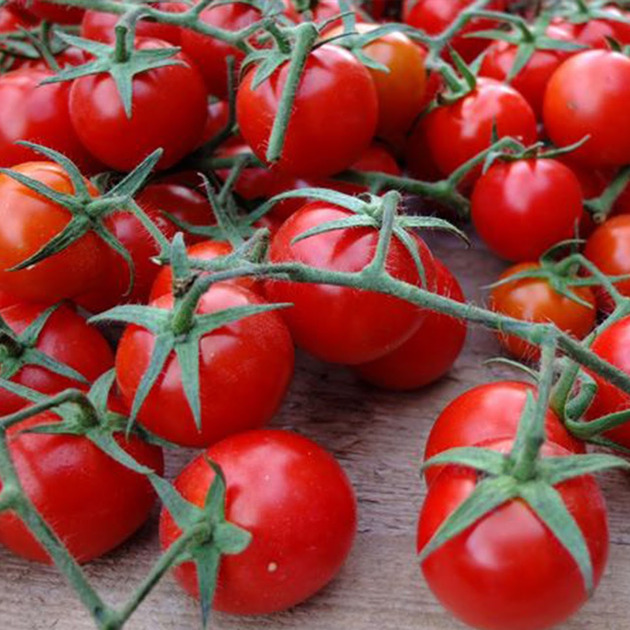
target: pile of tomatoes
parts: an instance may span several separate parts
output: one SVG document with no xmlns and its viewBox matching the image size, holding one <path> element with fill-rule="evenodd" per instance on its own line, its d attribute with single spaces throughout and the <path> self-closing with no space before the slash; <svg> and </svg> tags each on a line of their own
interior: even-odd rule
<svg viewBox="0 0 630 630">
<path fill-rule="evenodd" d="M 344 564 L 357 531 L 356 493 L 338 462 L 319 445 L 293 432 L 266 428 L 284 402 L 294 374 L 295 349 L 348 368 L 368 384 L 394 391 L 414 390 L 435 382 L 451 369 L 465 345 L 468 317 L 461 285 L 413 227 L 450 227 L 442 220 L 414 215 L 416 207 L 466 220 L 487 249 L 511 264 L 489 291 L 489 310 L 476 310 L 475 318 L 494 327 L 506 352 L 521 363 L 538 363 L 541 342 L 515 323 L 553 324 L 592 355 L 630 375 L 630 117 L 630 13 L 612 1 L 534 3 L 502 0 L 311 0 L 279 0 L 135 3 L 11 0 L 0 7 L 0 420 L 6 454 L 0 453 L 0 543 L 24 558 L 48 563 L 62 554 L 27 515 L 37 511 L 75 562 L 85 563 L 116 548 L 146 522 L 159 495 L 161 545 L 182 587 L 208 607 L 235 614 L 268 614 L 298 605 L 329 583 Z M 532 503 L 513 493 L 420 560 L 427 584 L 448 610 L 473 627 L 495 630 L 546 629 L 573 615 L 591 594 L 573 554 Z M 470 446 L 502 455 L 521 492 L 528 480 L 515 460 L 539 387 L 518 380 L 477 386 L 452 402 L 437 419 L 426 444 L 425 461 Z M 630 397 L 593 368 L 579 376 L 591 395 L 579 419 L 552 405 L 530 468 L 587 453 L 585 438 L 629 450 L 630 422 L 622 416 L 598 433 L 583 426 L 630 409 Z M 569 515 L 597 586 L 607 562 L 608 536 L 605 500 L 588 469 L 550 485 L 556 512 Z M 467 462 L 439 460 L 424 470 L 429 491 L 417 524 L 419 554 L 455 519 L 486 477 Z M 165 447 L 203 449 L 170 483 L 163 479 Z M 429 309 L 411 298 L 428 292 L 444 298 L 443 308 Z M 409 300 L 383 286 L 383 274 L 408 287 Z M 305 269 L 325 272 L 331 283 L 300 279 Z"/>
</svg>

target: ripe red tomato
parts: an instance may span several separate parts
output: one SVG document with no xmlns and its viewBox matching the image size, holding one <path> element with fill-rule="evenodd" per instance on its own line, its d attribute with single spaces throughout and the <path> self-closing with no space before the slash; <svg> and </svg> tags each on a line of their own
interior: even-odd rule
<svg viewBox="0 0 630 630">
<path fill-rule="evenodd" d="M 329 362 L 355 365 L 368 362 L 388 354 L 410 338 L 420 325 L 427 314 L 409 303 L 378 293 L 322 284 L 300 284 L 292 282 L 268 281 L 265 288 L 271 301 L 292 303 L 294 307 L 284 310 L 282 314 L 297 345 L 319 358 Z M 274 262 L 298 262 L 317 268 L 348 272 L 360 272 L 372 260 L 378 238 L 378 230 L 356 227 L 328 232 L 293 243 L 296 237 L 310 229 L 352 215 L 348 210 L 322 202 L 314 202 L 305 205 L 282 225 L 272 240 L 270 259 Z M 420 279 L 410 254 L 397 239 L 393 239 L 388 253 L 387 268 L 395 278 L 420 286 Z M 417 242 L 425 270 L 428 287 L 435 288 L 435 263 L 432 255 L 422 240 L 418 238 Z"/>
<path fill-rule="evenodd" d="M 208 103 L 208 115 L 203 135 L 199 143 L 200 147 L 214 139 L 216 135 L 224 129 L 229 120 L 229 103 L 225 101 L 217 101 L 209 98 Z M 223 146 L 243 143 L 242 139 L 239 135 L 235 135 L 224 141 Z"/>
<path fill-rule="evenodd" d="M 79 24 L 82 20 L 85 9 L 73 6 L 56 4 L 42 0 L 11 0 L 11 4 L 16 6 L 19 10 L 23 10 L 39 19 L 59 24 Z"/>
<path fill-rule="evenodd" d="M 22 486 L 38 511 L 79 563 L 85 563 L 110 551 L 130 537 L 147 519 L 155 502 L 155 494 L 148 479 L 113 460 L 84 436 L 23 433 L 27 429 L 59 421 L 59 417 L 49 412 L 33 417 L 9 429 L 9 450 Z M 49 556 L 18 517 L 13 512 L 0 513 L 0 542 L 18 556 L 44 563 L 50 563 Z M 135 460 L 162 475 L 163 469 L 163 454 L 160 448 L 143 442 L 134 436 L 129 440 L 118 434 L 116 440 Z"/>
<path fill-rule="evenodd" d="M 545 96 L 543 117 L 546 130 L 553 142 L 559 147 L 571 145 L 589 136 L 588 140 L 572 154 L 572 159 L 593 167 L 621 166 L 630 162 L 630 121 L 626 115 L 626 108 L 630 93 L 630 60 L 623 54 L 595 49 L 572 56 L 562 64 L 550 79 Z"/>
<path fill-rule="evenodd" d="M 480 385 L 468 390 L 451 402 L 442 412 L 431 429 L 426 445 L 424 456 L 425 461 L 451 448 L 474 446 L 501 439 L 513 439 L 516 435 L 528 392 L 534 392 L 534 387 L 528 383 L 513 381 L 501 381 Z M 545 422 L 547 441 L 575 453 L 585 453 L 585 445 L 570 435 L 560 419 L 552 410 L 547 410 Z M 431 486 L 444 466 L 432 466 L 425 471 L 426 484 Z"/>
<path fill-rule="evenodd" d="M 157 167 L 166 168 L 173 165 L 197 146 L 199 137 L 203 132 L 207 116 L 207 96 L 202 78 L 197 69 L 190 65 L 184 56 L 178 54 L 173 58 L 182 63 L 154 69 L 135 75 L 133 79 L 133 109 L 131 118 L 127 117 L 113 77 L 109 74 L 90 75 L 75 80 L 70 90 L 70 116 L 77 135 L 86 148 L 98 159 L 111 168 L 122 171 L 130 171 L 158 147 L 165 151 Z M 169 43 L 147 38 L 137 38 L 136 49 L 149 50 L 171 47 Z"/>
<path fill-rule="evenodd" d="M 446 176 L 491 145 L 493 126 L 496 126 L 498 137 L 512 136 L 528 146 L 537 140 L 536 117 L 527 101 L 513 88 L 491 79 L 479 78 L 476 89 L 452 104 L 440 106 L 429 113 L 422 121 L 422 125 L 426 141 L 426 147 L 433 161 L 441 173 Z"/>
<path fill-rule="evenodd" d="M 33 16 L 30 16 L 16 6 L 10 5 L 6 6 L 0 7 L 0 33 L 11 33 L 19 31 L 22 28 L 27 28 L 38 22 Z"/>
<path fill-rule="evenodd" d="M 587 307 L 558 293 L 547 280 L 538 278 L 528 278 L 515 281 L 495 287 L 490 294 L 490 307 L 498 312 L 521 320 L 544 323 L 549 322 L 578 339 L 582 339 L 588 335 L 595 326 L 597 311 L 595 295 L 591 287 L 572 287 L 571 291 L 583 301 L 591 305 Z M 512 355 L 521 360 L 537 361 L 540 357 L 540 349 L 515 336 L 499 333 L 498 338 L 502 346 Z M 500 276 L 499 280 L 504 280 L 520 272 L 540 269 L 539 263 L 522 263 L 509 268 Z"/>
<path fill-rule="evenodd" d="M 362 379 L 379 387 L 392 390 L 410 390 L 425 386 L 437 380 L 449 371 L 463 348 L 466 336 L 467 326 L 463 321 L 430 311 L 420 326 L 411 338 L 391 353 L 370 363 L 357 366 L 356 370 Z M 435 258 L 436 280 L 435 293 L 461 302 L 465 302 L 465 297 L 456 278 L 443 263 Z"/>
<path fill-rule="evenodd" d="M 47 243 L 64 229 L 71 219 L 71 214 L 67 209 L 37 195 L 7 175 L 0 175 L 0 289 L 23 299 L 51 303 L 79 294 L 92 286 L 102 271 L 106 245 L 91 231 L 64 250 L 29 268 L 18 271 L 9 270 L 36 253 Z M 19 165 L 14 170 L 36 180 L 58 192 L 72 194 L 74 190 L 70 178 L 60 166 L 51 162 L 30 162 Z M 92 195 L 97 196 L 97 190 L 89 185 Z"/>
<path fill-rule="evenodd" d="M 592 18 L 585 22 L 574 24 L 561 17 L 557 17 L 552 20 L 552 25 L 565 31 L 572 41 L 592 48 L 609 49 L 609 39 L 613 39 L 621 45 L 630 44 L 630 26 L 627 22 L 629 13 L 624 12 L 613 6 L 607 6 L 606 11 L 610 14 L 621 18 L 621 20 Z"/>
<path fill-rule="evenodd" d="M 375 133 L 378 115 L 377 92 L 368 70 L 348 51 L 333 45 L 324 45 L 317 48 L 309 55 L 298 89 L 288 127 L 282 154 L 275 167 L 280 171 L 299 177 L 327 177 L 348 168 L 367 149 Z M 273 123 L 287 76 L 289 64 L 285 63 L 268 79 L 253 90 L 252 85 L 255 69 L 249 69 L 240 85 L 237 95 L 237 119 L 241 133 L 258 157 L 264 161 Z"/>
<path fill-rule="evenodd" d="M 502 258 L 516 262 L 537 260 L 542 254 L 556 243 L 574 237 L 583 211 L 582 202 L 582 191 L 579 181 L 570 169 L 557 160 L 532 158 L 510 162 L 495 162 L 476 183 L 471 200 L 472 219 L 476 230 L 490 250 Z"/>
<path fill-rule="evenodd" d="M 105 339 L 97 329 L 91 326 L 70 306 L 61 305 L 51 314 L 38 337 L 35 348 L 60 363 L 68 366 L 81 374 L 91 383 L 114 366 L 113 352 Z M 85 384 L 60 375 L 46 368 L 35 365 L 25 365 L 10 380 L 45 394 L 56 394 L 70 387 L 85 389 Z M 0 314 L 4 320 L 15 333 L 20 334 L 46 309 L 44 305 L 33 303 L 17 303 L 2 309 Z M 25 400 L 0 388 L 0 417 L 12 413 L 27 405 Z"/>
<path fill-rule="evenodd" d="M 527 504 L 520 500 L 512 500 L 486 515 L 428 557 L 422 564 L 422 570 L 429 587 L 445 608 L 467 624 L 488 630 L 542 630 L 563 622 L 589 600 L 582 577 L 571 555 Z M 591 556 L 595 585 L 599 583 L 607 562 L 609 541 L 606 504 L 594 476 L 586 475 L 562 483 L 555 487 L 584 536 Z M 431 486 L 420 515 L 418 527 L 418 551 L 423 548 L 446 519 L 470 496 L 480 479 L 477 472 L 463 467 L 449 466 Z M 567 451 L 550 443 L 542 453 L 546 456 L 565 456 Z M 504 442 L 490 445 L 497 450 L 506 450 L 510 446 Z"/>
<path fill-rule="evenodd" d="M 293 374 L 294 350 L 290 335 L 278 313 L 272 311 L 245 318 L 205 335 L 200 342 L 200 361 L 201 431 L 197 430 L 183 388 L 179 363 L 174 354 L 169 357 L 161 374 L 140 410 L 139 419 L 145 427 L 157 435 L 180 445 L 199 447 L 207 446 L 231 434 L 262 427 L 269 422 L 281 404 Z M 155 341 L 153 333 L 132 324 L 125 330 L 116 355 L 116 371 L 119 388 L 127 404 L 131 405 L 142 377 L 147 369 Z M 224 309 L 264 303 L 257 295 L 239 286 L 224 283 L 212 286 L 198 304 L 198 314 L 210 314 Z M 151 303 L 154 308 L 171 309 L 174 299 L 168 294 Z"/>
<path fill-rule="evenodd" d="M 312 441 L 291 432 L 265 430 L 236 435 L 224 440 L 193 460 L 178 476 L 174 485 L 185 499 L 199 506 L 203 505 L 214 476 L 206 457 L 220 466 L 226 478 L 227 487 L 225 515 L 226 520 L 252 533 L 252 541 L 244 553 L 222 557 L 214 606 L 216 610 L 237 614 L 267 614 L 287 609 L 309 598 L 331 581 L 342 567 L 351 549 L 357 530 L 357 511 L 353 488 L 341 467 L 331 455 Z M 174 569 L 176 578 L 185 590 L 197 598 L 199 594 L 195 564 L 187 562 Z M 182 534 L 170 514 L 164 509 L 160 524 L 160 537 L 163 549 L 167 548 Z"/>
<path fill-rule="evenodd" d="M 32 160 L 41 159 L 38 153 L 15 144 L 19 139 L 38 143 L 61 152 L 75 162 L 82 172 L 95 172 L 99 169 L 97 163 L 82 145 L 73 128 L 70 118 L 68 102 L 69 83 L 56 83 L 40 85 L 44 80 L 53 76 L 53 72 L 45 69 L 31 68 L 22 68 L 0 76 L 0 101 L 3 105 L 3 114 L 0 118 L 0 167 L 11 167 Z"/>
</svg>

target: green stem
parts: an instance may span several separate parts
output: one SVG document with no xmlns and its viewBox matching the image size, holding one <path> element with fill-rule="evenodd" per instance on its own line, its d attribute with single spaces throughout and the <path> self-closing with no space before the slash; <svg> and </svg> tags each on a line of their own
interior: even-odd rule
<svg viewBox="0 0 630 630">
<path fill-rule="evenodd" d="M 390 248 L 393 235 L 394 222 L 401 199 L 400 194 L 394 191 L 390 191 L 383 197 L 382 204 L 382 227 L 379 232 L 379 237 L 375 254 L 371 262 L 363 271 L 363 275 L 377 277 L 384 271 L 388 252 Z"/>
</svg>

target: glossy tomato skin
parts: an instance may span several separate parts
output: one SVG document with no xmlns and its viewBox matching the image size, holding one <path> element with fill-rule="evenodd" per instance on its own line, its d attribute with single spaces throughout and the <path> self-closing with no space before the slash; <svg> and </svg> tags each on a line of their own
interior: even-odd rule
<svg viewBox="0 0 630 630">
<path fill-rule="evenodd" d="M 426 147 L 439 171 L 445 176 L 449 175 L 460 166 L 491 145 L 493 126 L 496 125 L 498 137 L 512 136 L 527 146 L 535 142 L 537 138 L 536 118 L 530 106 L 521 94 L 513 88 L 492 79 L 479 78 L 476 89 L 454 103 L 437 107 L 423 119 L 422 124 L 426 140 Z M 474 175 L 480 174 L 480 168 Z"/>
<path fill-rule="evenodd" d="M 12 0 L 14 5 L 39 19 L 54 23 L 72 25 L 80 23 L 83 17 L 85 9 L 79 7 L 67 6 L 55 4 L 44 0 Z"/>
<path fill-rule="evenodd" d="M 125 541 L 146 521 L 155 502 L 155 494 L 146 476 L 134 472 L 113 460 L 84 436 L 21 433 L 23 430 L 60 421 L 59 417 L 49 412 L 31 418 L 9 429 L 9 450 L 23 488 L 38 511 L 79 563 L 85 563 L 110 551 Z M 0 513 L 0 543 L 16 554 L 27 559 L 50 564 L 50 557 L 24 525 L 12 512 Z M 116 439 L 121 447 L 139 463 L 152 469 L 159 474 L 163 474 L 163 454 L 159 447 L 147 444 L 133 436 L 129 441 L 119 434 Z"/>
<path fill-rule="evenodd" d="M 490 297 L 490 307 L 497 312 L 525 321 L 555 324 L 559 329 L 579 339 L 586 337 L 595 326 L 597 313 L 596 299 L 592 287 L 574 287 L 570 289 L 578 298 L 590 305 L 589 308 L 556 292 L 547 280 L 538 278 L 526 278 L 498 286 L 492 289 Z M 540 358 L 540 349 L 514 336 L 499 333 L 498 338 L 502 346 L 513 356 L 522 360 L 535 361 Z M 509 268 L 498 279 L 502 281 L 518 273 L 538 270 L 541 266 L 537 263 L 522 263 Z"/>
<path fill-rule="evenodd" d="M 166 168 L 173 165 L 196 147 L 204 128 L 207 116 L 207 95 L 203 81 L 197 69 L 190 65 L 183 55 L 178 54 L 172 58 L 183 63 L 150 70 L 136 75 L 133 80 L 132 117 L 128 119 L 114 80 L 109 74 L 100 74 L 83 77 L 74 81 L 70 90 L 70 115 L 75 130 L 82 143 L 96 158 L 111 168 L 121 171 L 130 171 L 157 148 L 162 148 L 164 153 L 159 162 L 158 168 Z M 145 38 L 137 38 L 135 47 L 141 50 L 162 49 L 172 46 L 160 40 Z"/>
<path fill-rule="evenodd" d="M 62 231 L 70 221 L 71 215 L 67 209 L 41 197 L 6 175 L 0 175 L 0 289 L 25 300 L 52 303 L 65 298 L 73 297 L 89 288 L 96 280 L 102 271 L 105 244 L 94 233 L 89 232 L 67 248 L 30 268 L 18 271 L 8 271 L 37 252 L 48 242 Z M 73 193 L 74 189 L 69 177 L 59 165 L 51 162 L 30 162 L 16 166 L 14 170 L 38 181 L 61 193 Z M 96 196 L 98 191 L 89 185 L 91 193 Z"/>
<path fill-rule="evenodd" d="M 513 439 L 516 435 L 528 392 L 535 393 L 534 387 L 527 383 L 515 381 L 501 381 L 480 385 L 466 391 L 450 403 L 440 414 L 432 428 L 426 444 L 424 456 L 425 461 L 451 448 L 473 446 L 499 439 Z M 585 445 L 572 436 L 565 428 L 560 419 L 552 410 L 548 410 L 545 419 L 547 441 L 575 453 L 585 453 Z M 427 485 L 431 486 L 444 466 L 433 466 L 424 471 Z"/>
<path fill-rule="evenodd" d="M 573 172 L 563 164 L 555 160 L 535 158 L 510 162 L 497 162 L 477 181 L 472 196 L 471 210 L 473 223 L 476 230 L 490 250 L 502 258 L 514 262 L 537 260 L 542 254 L 556 243 L 574 237 L 582 215 L 582 190 L 579 182 Z"/>
<path fill-rule="evenodd" d="M 466 339 L 467 327 L 466 322 L 434 312 L 429 312 L 426 317 L 412 337 L 391 353 L 370 363 L 357 366 L 357 372 L 362 379 L 376 386 L 391 390 L 410 390 L 425 386 L 437 380 L 449 371 L 461 352 Z M 436 293 L 460 302 L 465 302 L 465 296 L 456 278 L 441 261 L 435 259 L 436 277 Z"/>
<path fill-rule="evenodd" d="M 573 24 L 560 17 L 554 18 L 551 23 L 555 27 L 564 30 L 569 36 L 571 40 L 588 47 L 609 50 L 609 39 L 613 39 L 622 46 L 630 44 L 630 26 L 627 22 L 627 12 L 623 12 L 613 6 L 606 6 L 606 12 L 622 19 L 618 20 L 599 19 L 594 18 L 582 23 Z"/>
<path fill-rule="evenodd" d="M 298 89 L 288 127 L 282 154 L 275 167 L 279 171 L 298 177 L 327 177 L 348 168 L 369 146 L 375 134 L 378 116 L 377 92 L 368 70 L 347 51 L 339 47 L 327 44 L 315 49 L 309 56 Z M 242 135 L 259 158 L 264 161 L 273 123 L 283 89 L 286 82 L 289 64 L 285 63 L 268 79 L 254 89 L 252 85 L 255 69 L 249 70 L 240 85 L 237 95 L 237 119 Z"/>
<path fill-rule="evenodd" d="M 49 317 L 38 338 L 35 348 L 48 356 L 80 373 L 91 383 L 113 366 L 114 362 L 113 352 L 105 339 L 97 329 L 91 326 L 71 306 L 61 305 Z M 59 375 L 43 367 L 32 365 L 26 365 L 9 380 L 45 394 L 56 394 L 68 388 L 87 389 L 87 384 Z M 47 307 L 37 303 L 17 303 L 1 310 L 0 315 L 12 330 L 18 334 L 22 333 Z M 14 412 L 28 404 L 25 400 L 0 388 L 0 417 Z"/>
<path fill-rule="evenodd" d="M 506 503 L 484 517 L 440 548 L 422 563 L 422 571 L 429 587 L 445 608 L 468 625 L 486 630 L 545 630 L 565 621 L 589 600 L 582 577 L 572 557 L 528 505 L 518 499 Z M 609 542 L 606 504 L 594 476 L 586 475 L 559 484 L 556 489 L 584 535 L 592 559 L 595 586 L 599 583 L 607 562 Z M 474 490 L 478 482 L 478 474 L 470 469 L 450 465 L 438 477 L 430 489 L 421 512 L 418 527 L 418 551 L 423 548 L 441 525 Z M 545 456 L 564 456 L 570 453 L 555 445 L 548 445 L 543 452 Z M 487 446 L 500 450 L 509 449 L 509 444 L 499 442 Z"/>
<path fill-rule="evenodd" d="M 280 316 L 273 311 L 245 318 L 204 336 L 200 343 L 201 431 L 197 430 L 182 386 L 179 362 L 173 354 L 169 357 L 161 374 L 139 413 L 139 419 L 146 428 L 163 438 L 183 446 L 204 447 L 234 433 L 263 427 L 275 414 L 283 399 L 293 375 L 294 349 L 289 333 Z M 142 377 L 148 367 L 155 340 L 152 333 L 132 324 L 126 330 L 119 345 L 116 357 L 116 371 L 119 388 L 127 404 L 131 405 Z M 197 313 L 206 314 L 227 308 L 265 303 L 257 295 L 241 287 L 227 284 L 216 284 L 201 298 Z M 173 298 L 169 295 L 157 299 L 150 304 L 157 308 L 172 308 Z"/>
<path fill-rule="evenodd" d="M 627 102 L 630 97 L 630 60 L 623 54 L 595 49 L 572 56 L 562 64 L 550 79 L 545 96 L 543 117 L 546 130 L 553 142 L 560 147 L 576 143 L 589 136 L 588 140 L 571 154 L 572 159 L 592 167 L 622 166 L 630 162 L 630 121 L 626 115 Z M 589 90 L 584 89 L 584 85 L 589 85 Z"/>
<path fill-rule="evenodd" d="M 427 314 L 409 303 L 377 293 L 330 285 L 267 281 L 266 291 L 270 301 L 292 303 L 293 307 L 286 309 L 282 314 L 297 345 L 320 359 L 330 362 L 351 365 L 365 363 L 383 356 L 395 349 L 411 337 Z M 350 211 L 322 202 L 312 202 L 304 206 L 283 224 L 273 239 L 269 258 L 274 262 L 298 262 L 321 269 L 349 272 L 359 272 L 371 261 L 377 244 L 378 231 L 368 228 L 354 228 L 331 231 L 292 243 L 297 236 L 317 226 L 350 216 Z M 412 284 L 420 285 L 420 279 L 410 255 L 399 241 L 394 239 L 391 244 L 386 264 L 388 270 L 394 277 Z M 432 255 L 424 243 L 418 238 L 418 244 L 427 277 L 427 287 L 435 287 L 435 263 Z"/>
<path fill-rule="evenodd" d="M 227 485 L 226 519 L 252 533 L 252 541 L 244 553 L 222 557 L 214 609 L 240 615 L 267 614 L 288 609 L 309 598 L 332 580 L 342 567 L 352 547 L 357 527 L 357 509 L 353 489 L 343 470 L 332 456 L 312 441 L 291 432 L 266 430 L 240 434 L 223 440 L 192 461 L 177 478 L 174 485 L 186 500 L 202 506 L 214 475 L 204 456 L 218 464 L 225 474 Z M 186 591 L 198 598 L 196 567 L 190 561 L 174 569 L 176 578 Z M 160 524 L 160 537 L 163 548 L 169 547 L 181 534 L 169 512 L 163 511 Z"/>
<path fill-rule="evenodd" d="M 0 100 L 4 112 L 0 120 L 0 167 L 10 167 L 33 160 L 42 159 L 42 155 L 14 143 L 19 140 L 34 142 L 59 151 L 75 162 L 81 171 L 92 173 L 98 170 L 97 163 L 80 142 L 71 124 L 68 101 L 69 97 L 69 83 L 56 83 L 40 85 L 44 80 L 54 76 L 51 70 L 24 67 L 0 76 Z"/>
</svg>

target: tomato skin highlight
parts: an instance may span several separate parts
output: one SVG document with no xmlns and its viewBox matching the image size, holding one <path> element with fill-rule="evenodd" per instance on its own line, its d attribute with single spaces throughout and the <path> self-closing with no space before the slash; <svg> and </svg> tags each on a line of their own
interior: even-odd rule
<svg viewBox="0 0 630 630">
<path fill-rule="evenodd" d="M 422 564 L 422 571 L 431 590 L 445 608 L 468 625 L 485 630 L 545 630 L 565 621 L 589 600 L 581 574 L 569 553 L 525 503 L 515 499 L 493 511 L 430 555 Z M 607 562 L 609 541 L 606 504 L 594 476 L 577 477 L 558 485 L 556 489 L 584 535 L 592 559 L 595 585 L 599 583 Z M 420 515 L 418 527 L 418 551 L 424 547 L 438 528 L 473 491 L 478 481 L 476 472 L 462 467 L 450 466 L 440 474 L 430 489 Z M 545 456 L 568 456 L 567 451 L 555 445 L 547 445 Z M 508 444 L 496 443 L 488 447 L 504 450 Z"/>
<path fill-rule="evenodd" d="M 322 45 L 309 55 L 297 92 L 285 139 L 281 157 L 274 166 L 278 171 L 298 177 L 328 177 L 349 167 L 369 146 L 375 134 L 378 116 L 377 92 L 368 70 L 347 51 L 332 45 Z M 285 63 L 254 90 L 252 86 L 255 70 L 251 69 L 245 75 L 237 92 L 237 119 L 242 135 L 259 159 L 264 162 L 275 115 L 287 77 L 289 64 Z"/>
<path fill-rule="evenodd" d="M 123 543 L 146 521 L 155 502 L 155 494 L 148 479 L 116 462 L 84 436 L 20 433 L 26 429 L 59 421 L 59 417 L 49 412 L 33 417 L 9 429 L 9 449 L 21 483 L 26 493 L 39 512 L 79 563 L 84 563 L 103 555 Z M 19 556 L 42 563 L 51 564 L 48 554 L 13 512 L 5 512 L 0 515 L 0 543 Z M 128 441 L 121 435 L 115 435 L 119 445 L 141 464 L 149 467 L 161 475 L 163 471 L 163 455 L 161 449 L 133 437 Z"/>
<path fill-rule="evenodd" d="M 558 242 L 572 238 L 576 231 L 583 212 L 581 186 L 573 172 L 563 164 L 553 159 L 526 159 L 513 162 L 496 162 L 477 181 L 471 199 L 472 220 L 477 232 L 491 251 L 505 260 L 519 262 L 536 260 L 547 250 Z"/>
<path fill-rule="evenodd" d="M 282 314 L 297 345 L 321 360 L 350 365 L 365 363 L 383 356 L 392 351 L 412 336 L 426 316 L 425 312 L 403 301 L 376 293 L 329 285 L 302 284 L 269 280 L 264 286 L 270 301 L 293 303 L 293 307 L 284 310 Z M 282 225 L 272 240 L 270 258 L 272 262 L 299 262 L 319 268 L 339 271 L 360 272 L 372 259 L 378 239 L 378 231 L 368 228 L 352 228 L 327 232 L 293 243 L 293 239 L 313 227 L 350 216 L 350 211 L 322 202 L 312 202 L 304 206 Z M 410 254 L 396 238 L 392 240 L 386 264 L 392 276 L 419 286 L 420 279 Z M 435 287 L 435 268 L 433 256 L 422 240 L 417 240 L 429 287 Z"/>
<path fill-rule="evenodd" d="M 356 502 L 351 484 L 340 466 L 332 456 L 312 441 L 291 432 L 265 430 L 241 434 L 225 439 L 203 453 L 222 468 L 227 482 L 226 519 L 249 531 L 253 536 L 251 544 L 242 554 L 222 557 L 214 608 L 219 611 L 242 615 L 267 614 L 287 609 L 309 598 L 334 578 L 344 563 L 354 541 L 357 525 Z M 215 475 L 202 455 L 198 456 L 178 476 L 174 486 L 188 500 L 201 507 Z M 191 595 L 198 597 L 196 567 L 189 561 L 173 569 L 177 580 Z M 181 534 L 170 514 L 163 510 L 160 525 L 160 539 L 164 549 L 170 546 Z"/>
<path fill-rule="evenodd" d="M 461 352 L 465 342 L 468 324 L 457 319 L 429 311 L 426 317 L 412 337 L 391 353 L 373 362 L 357 366 L 356 371 L 360 377 L 369 383 L 385 389 L 402 391 L 416 389 L 427 385 L 437 380 L 449 371 Z M 465 302 L 465 297 L 456 278 L 443 263 L 435 258 L 436 278 L 436 293 L 461 302 Z"/>
<path fill-rule="evenodd" d="M 293 375 L 294 349 L 289 333 L 278 312 L 267 312 L 240 320 L 204 336 L 200 343 L 201 432 L 197 430 L 183 389 L 179 364 L 174 354 L 170 355 L 160 376 L 139 412 L 139 421 L 149 430 L 157 435 L 182 446 L 205 447 L 231 434 L 262 427 L 270 421 L 282 402 Z M 155 340 L 153 333 L 131 324 L 124 332 L 116 353 L 116 372 L 118 386 L 127 405 L 131 405 L 142 377 L 148 367 Z M 257 295 L 239 286 L 222 283 L 213 286 L 201 299 L 197 312 L 206 315 L 226 308 L 265 303 Z M 172 295 L 166 295 L 150 303 L 152 307 L 170 309 L 173 305 Z"/>
</svg>

